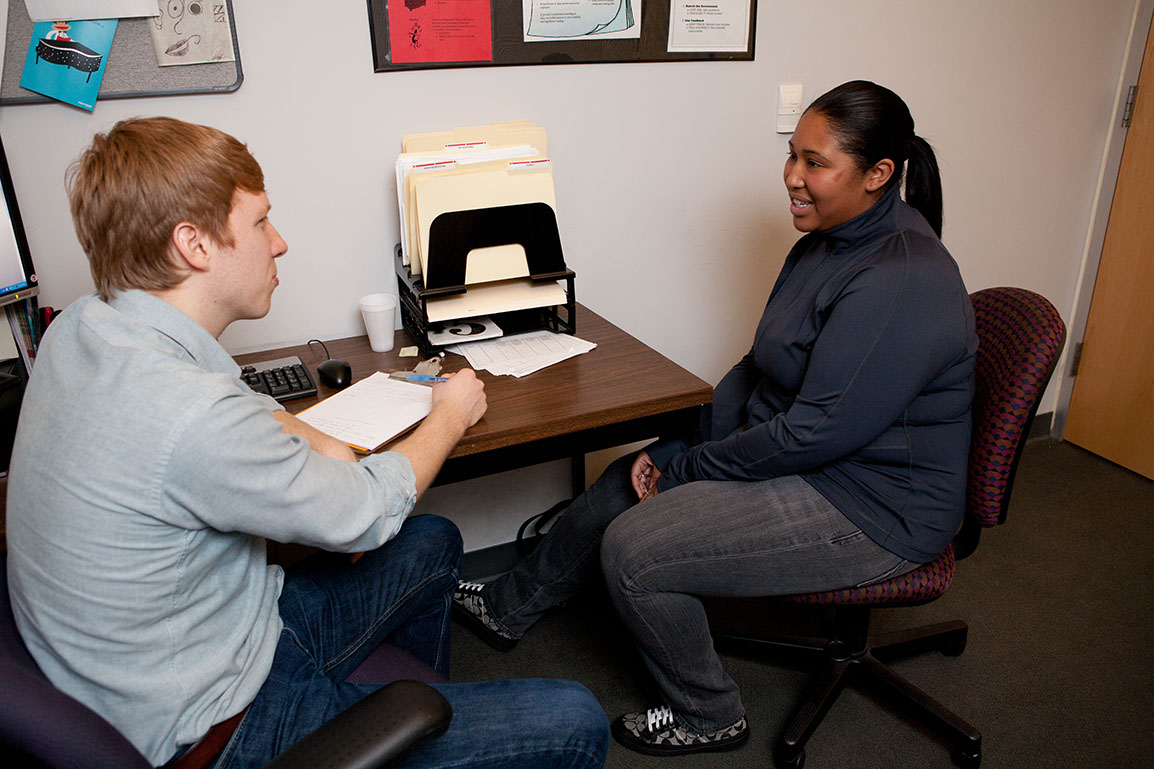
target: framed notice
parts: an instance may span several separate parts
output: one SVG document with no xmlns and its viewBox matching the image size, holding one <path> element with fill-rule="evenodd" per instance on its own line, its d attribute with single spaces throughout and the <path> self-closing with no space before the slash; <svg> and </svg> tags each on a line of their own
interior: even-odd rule
<svg viewBox="0 0 1154 769">
<path fill-rule="evenodd" d="M 756 0 L 367 0 L 375 72 L 415 69 L 543 64 L 654 62 L 697 60 L 753 60 Z"/>
</svg>

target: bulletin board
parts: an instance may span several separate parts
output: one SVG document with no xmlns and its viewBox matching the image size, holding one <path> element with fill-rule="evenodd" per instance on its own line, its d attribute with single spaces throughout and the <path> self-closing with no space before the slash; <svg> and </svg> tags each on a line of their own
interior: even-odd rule
<svg viewBox="0 0 1154 769">
<path fill-rule="evenodd" d="M 725 50 L 669 50 L 670 17 L 683 14 L 673 20 L 678 30 L 683 29 L 685 3 L 674 0 L 623 0 L 594 3 L 601 6 L 610 5 L 619 8 L 613 22 L 618 28 L 629 22 L 639 23 L 639 36 L 596 39 L 598 34 L 577 38 L 534 39 L 526 43 L 526 32 L 537 19 L 526 21 L 526 9 L 540 0 L 453 0 L 457 4 L 475 2 L 488 6 L 491 31 L 491 51 L 479 46 L 482 55 L 472 60 L 452 61 L 412 61 L 404 35 L 390 35 L 390 18 L 406 23 L 406 32 L 431 34 L 407 19 L 432 6 L 438 0 L 368 0 L 371 39 L 375 72 L 385 72 L 415 69 L 515 65 L 722 60 L 753 60 L 757 0 L 743 0 L 691 3 L 688 7 L 701 10 L 700 15 L 706 16 L 711 8 L 741 8 L 737 19 L 746 23 L 740 44 Z M 394 39 L 401 45 L 404 55 L 394 56 L 391 43 Z M 708 23 L 709 18 L 692 20 Z M 629 34 L 619 30 L 616 35 Z"/>
<path fill-rule="evenodd" d="M 161 67 L 157 65 L 147 24 L 153 23 L 149 18 L 121 19 L 117 25 L 98 99 L 231 92 L 240 87 L 243 77 L 232 0 L 226 0 L 231 27 L 235 61 Z M 3 80 L 0 84 L 0 105 L 51 102 L 50 98 L 21 87 L 20 83 L 31 38 L 33 25 L 22 0 L 9 0 L 7 30 L 4 54 Z"/>
</svg>

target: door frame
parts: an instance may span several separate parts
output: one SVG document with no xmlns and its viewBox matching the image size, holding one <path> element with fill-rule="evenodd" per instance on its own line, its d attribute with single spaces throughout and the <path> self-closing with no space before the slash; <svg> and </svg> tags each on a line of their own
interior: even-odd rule
<svg viewBox="0 0 1154 769">
<path fill-rule="evenodd" d="M 1063 437 L 1074 386 L 1072 370 L 1074 348 L 1084 340 L 1091 300 L 1093 295 L 1127 132 L 1121 123 L 1130 86 L 1137 83 L 1154 12 L 1154 0 L 1136 0 L 1132 23 L 1116 93 L 1113 114 L 1105 147 L 1071 315 L 1067 324 L 1067 342 L 1052 385 L 1057 387 L 1057 400 L 1049 434 L 1060 441 Z M 1148 83 L 1145 94 L 1139 94 L 1138 98 L 1154 98 L 1154 83 Z"/>
</svg>

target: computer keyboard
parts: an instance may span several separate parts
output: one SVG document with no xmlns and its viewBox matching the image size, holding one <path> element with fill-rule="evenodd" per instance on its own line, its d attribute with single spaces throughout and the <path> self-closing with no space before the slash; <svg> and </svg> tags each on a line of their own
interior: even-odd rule
<svg viewBox="0 0 1154 769">
<path fill-rule="evenodd" d="M 317 388 L 298 355 L 249 364 L 242 367 L 241 375 L 243 380 L 256 392 L 270 395 L 279 402 L 316 394 Z"/>
</svg>

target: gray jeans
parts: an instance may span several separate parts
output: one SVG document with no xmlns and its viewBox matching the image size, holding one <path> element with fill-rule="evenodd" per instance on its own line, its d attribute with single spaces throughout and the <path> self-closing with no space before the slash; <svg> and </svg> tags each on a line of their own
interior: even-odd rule
<svg viewBox="0 0 1154 769">
<path fill-rule="evenodd" d="M 737 688 L 715 653 L 701 597 L 757 597 L 819 591 L 876 582 L 904 572 L 917 566 L 876 545 L 802 478 L 790 476 L 759 482 L 701 481 L 679 486 L 638 504 L 628 474 L 634 457 L 626 456 L 611 464 L 597 481 L 563 513 L 533 552 L 486 589 L 486 604 L 495 617 L 514 633 L 523 633 L 546 610 L 571 597 L 601 569 L 615 607 L 638 644 L 641 655 L 669 705 L 694 730 L 711 731 L 733 724 L 744 712 Z"/>
</svg>

